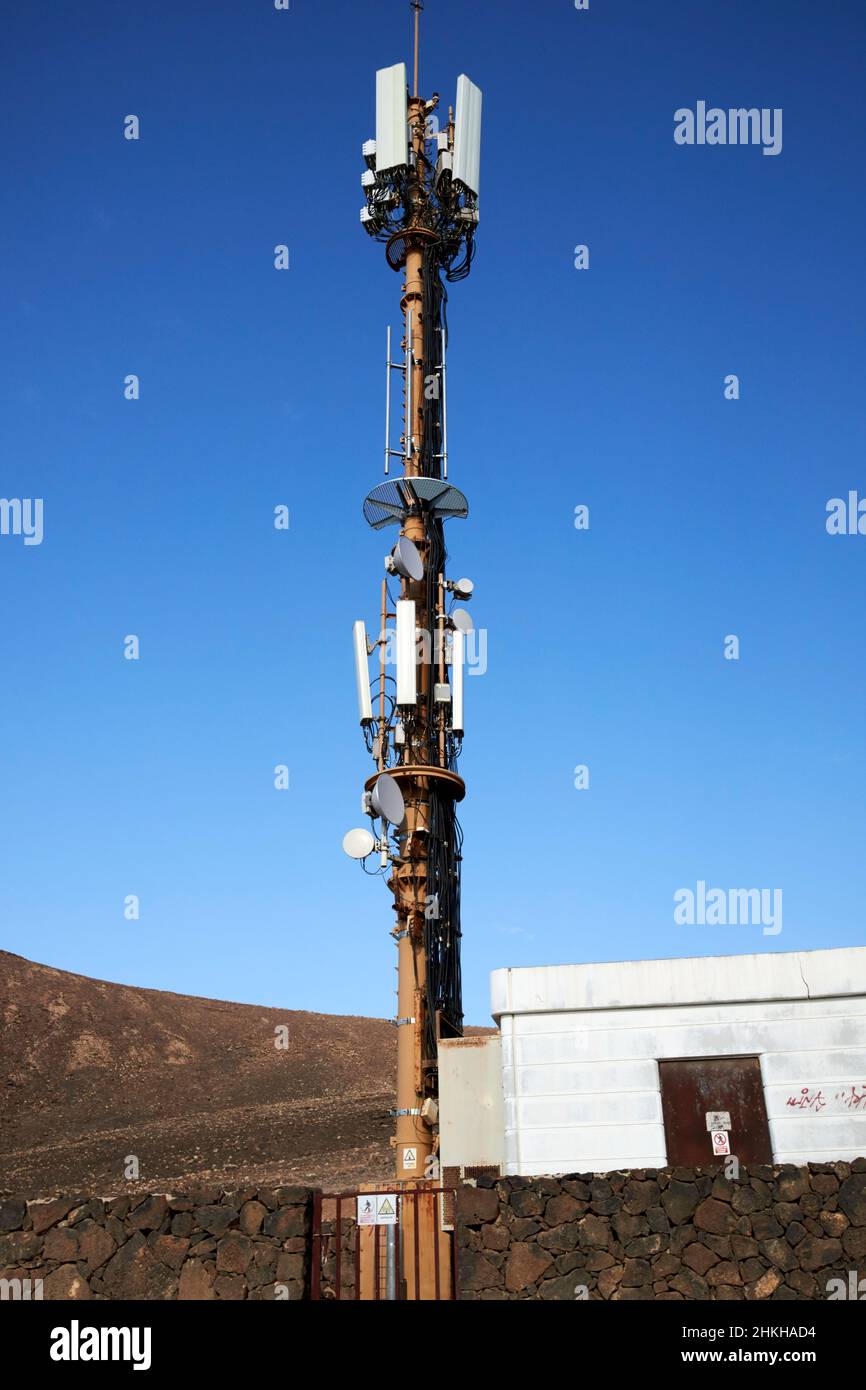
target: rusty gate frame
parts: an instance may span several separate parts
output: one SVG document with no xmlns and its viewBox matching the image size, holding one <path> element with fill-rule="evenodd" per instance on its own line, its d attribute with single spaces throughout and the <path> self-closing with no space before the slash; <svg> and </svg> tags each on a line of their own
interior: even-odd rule
<svg viewBox="0 0 866 1390">
<path fill-rule="evenodd" d="M 396 1195 L 398 1200 L 396 1231 L 396 1301 L 404 1301 L 401 1258 L 402 1205 L 407 1199 L 413 1201 L 413 1219 L 411 1223 L 414 1234 L 413 1253 L 415 1300 L 420 1301 L 421 1271 L 418 1207 L 418 1198 L 422 1196 L 435 1196 L 434 1211 L 440 1213 L 434 1224 L 434 1261 L 435 1299 L 426 1301 L 456 1301 L 458 1297 L 458 1269 L 456 1224 L 451 1230 L 451 1299 L 442 1299 L 440 1278 L 441 1262 L 438 1237 L 441 1232 L 448 1232 L 448 1227 L 441 1224 L 441 1217 L 450 1196 L 452 1209 L 456 1212 L 457 1189 L 452 1187 L 436 1186 L 420 1188 L 403 1188 L 393 1186 L 376 1189 L 354 1189 L 338 1193 L 316 1190 L 313 1195 L 310 1296 L 312 1301 L 348 1301 L 342 1296 L 342 1221 L 348 1218 L 355 1221 L 354 1258 L 354 1300 L 361 1302 L 360 1254 L 361 1225 L 357 1221 L 356 1198 L 369 1195 Z M 324 1201 L 336 1201 L 336 1265 L 333 1300 L 322 1298 L 322 1210 Z M 383 1301 L 380 1280 L 380 1231 L 387 1228 L 375 1224 L 373 1264 L 374 1268 L 374 1301 Z M 342 1210 L 343 1202 L 349 1206 L 349 1212 L 344 1214 Z"/>
</svg>

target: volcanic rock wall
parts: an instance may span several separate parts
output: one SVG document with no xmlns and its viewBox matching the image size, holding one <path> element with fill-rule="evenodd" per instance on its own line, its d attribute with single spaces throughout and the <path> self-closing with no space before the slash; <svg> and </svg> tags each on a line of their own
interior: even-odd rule
<svg viewBox="0 0 866 1390">
<path fill-rule="evenodd" d="M 0 1197 L 0 1278 L 3 1296 L 77 1300 L 302 1299 L 309 1295 L 309 1264 L 311 1191 L 300 1186 L 273 1189 L 197 1190 L 185 1195 L 164 1194 L 110 1199 L 53 1198 L 31 1201 Z"/>
<path fill-rule="evenodd" d="M 819 1300 L 849 1296 L 866 1274 L 866 1159 L 845 1163 L 741 1167 L 738 1181 L 728 1181 L 718 1169 L 680 1168 L 545 1178 L 477 1178 L 477 1186 L 463 1186 L 458 1197 L 458 1241 L 461 1298 L 475 1300 L 543 1299 L 668 1300 Z"/>
<path fill-rule="evenodd" d="M 457 1237 L 460 1297 L 467 1300 L 543 1299 L 676 1300 L 818 1300 L 866 1296 L 866 1158 L 847 1163 L 741 1167 L 738 1180 L 725 1179 L 718 1169 L 680 1168 L 542 1178 L 479 1178 L 459 1189 Z M 310 1295 L 312 1190 L 303 1187 L 249 1188 L 231 1191 L 203 1189 L 141 1197 L 20 1199 L 0 1196 L 0 1296 L 71 1300 L 306 1299 Z M 322 1297 L 332 1296 L 337 1238 L 343 1247 L 343 1297 L 352 1297 L 354 1226 L 346 1219 L 338 1230 L 330 1212 L 322 1225 Z"/>
</svg>

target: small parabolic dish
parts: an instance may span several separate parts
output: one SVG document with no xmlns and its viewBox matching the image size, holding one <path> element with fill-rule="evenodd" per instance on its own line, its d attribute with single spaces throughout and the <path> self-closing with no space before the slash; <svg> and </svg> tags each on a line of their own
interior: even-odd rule
<svg viewBox="0 0 866 1390">
<path fill-rule="evenodd" d="M 473 620 L 468 610 L 461 608 L 456 608 L 451 611 L 450 617 L 454 627 L 465 635 L 469 635 L 473 632 L 474 628 Z"/>
<path fill-rule="evenodd" d="M 343 839 L 342 846 L 344 851 L 350 858 L 358 860 L 365 858 L 374 850 L 376 842 L 370 831 L 364 828 L 356 828 L 347 832 Z"/>
<path fill-rule="evenodd" d="M 378 816 L 393 825 L 400 826 L 405 814 L 405 808 L 403 796 L 397 781 L 386 773 L 382 773 L 378 778 L 372 790 L 371 801 L 373 809 Z"/>
<path fill-rule="evenodd" d="M 409 580 L 418 581 L 423 578 L 424 570 L 420 553 L 412 540 L 402 535 L 398 540 L 391 553 L 391 559 L 394 569 L 398 575 Z"/>
</svg>

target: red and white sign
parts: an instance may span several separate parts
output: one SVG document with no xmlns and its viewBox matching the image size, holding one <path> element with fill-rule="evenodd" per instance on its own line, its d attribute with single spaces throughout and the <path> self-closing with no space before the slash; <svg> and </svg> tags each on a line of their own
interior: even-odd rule
<svg viewBox="0 0 866 1390">
<path fill-rule="evenodd" d="M 731 1154 L 729 1135 L 725 1130 L 715 1130 L 711 1132 L 712 1149 L 714 1154 L 723 1156 Z"/>
<path fill-rule="evenodd" d="M 371 1225 L 376 1225 L 376 1217 L 375 1194 L 366 1194 L 357 1198 L 357 1223 L 360 1226 Z"/>
</svg>

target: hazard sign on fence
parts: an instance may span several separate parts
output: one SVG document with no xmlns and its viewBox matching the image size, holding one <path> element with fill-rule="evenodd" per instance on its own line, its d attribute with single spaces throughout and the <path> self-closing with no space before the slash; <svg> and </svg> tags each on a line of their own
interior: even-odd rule
<svg viewBox="0 0 866 1390">
<path fill-rule="evenodd" d="M 397 1207 L 398 1199 L 396 1193 L 384 1194 L 369 1193 L 357 1196 L 357 1221 L 359 1226 L 372 1225 L 397 1225 Z"/>
</svg>

